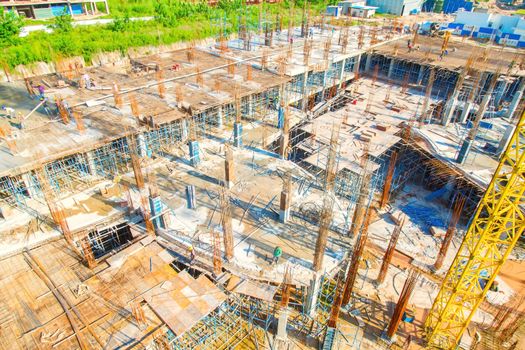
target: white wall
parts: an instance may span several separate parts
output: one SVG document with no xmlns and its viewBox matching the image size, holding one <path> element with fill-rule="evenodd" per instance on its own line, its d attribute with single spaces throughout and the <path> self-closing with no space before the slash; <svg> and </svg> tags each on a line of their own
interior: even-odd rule
<svg viewBox="0 0 525 350">
<path fill-rule="evenodd" d="M 455 23 L 460 23 L 466 26 L 483 27 L 490 27 L 501 31 L 505 33 L 512 33 L 519 34 L 525 32 L 525 21 L 522 17 L 517 15 L 509 16 L 504 15 L 474 12 L 459 11 L 456 15 Z"/>
<path fill-rule="evenodd" d="M 487 27 L 492 15 L 487 13 L 472 12 L 462 11 L 458 11 L 456 15 L 455 23 L 459 23 L 470 26 L 483 27 Z"/>
</svg>

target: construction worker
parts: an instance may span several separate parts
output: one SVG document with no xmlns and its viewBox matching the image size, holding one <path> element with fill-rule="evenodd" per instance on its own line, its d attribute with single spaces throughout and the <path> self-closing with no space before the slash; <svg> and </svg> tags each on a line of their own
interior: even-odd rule
<svg viewBox="0 0 525 350">
<path fill-rule="evenodd" d="M 37 85 L 39 86 L 32 86 L 37 89 L 39 94 L 38 97 L 41 100 L 39 101 L 43 101 L 45 97 L 45 87 L 41 84 Z"/>
<path fill-rule="evenodd" d="M 273 255 L 273 259 L 271 263 L 271 264 L 275 263 L 277 264 L 280 257 L 281 257 L 282 253 L 282 249 L 278 246 L 274 249 Z"/>
<path fill-rule="evenodd" d="M 7 105 L 2 105 L 1 109 L 6 112 L 4 113 L 9 116 L 9 118 L 13 119 L 15 116 L 15 110 L 13 108 L 9 107 L 5 106 Z"/>
<path fill-rule="evenodd" d="M 190 265 L 193 262 L 196 256 L 195 257 L 195 253 L 193 245 L 190 245 L 188 248 L 188 250 L 190 254 Z"/>
</svg>

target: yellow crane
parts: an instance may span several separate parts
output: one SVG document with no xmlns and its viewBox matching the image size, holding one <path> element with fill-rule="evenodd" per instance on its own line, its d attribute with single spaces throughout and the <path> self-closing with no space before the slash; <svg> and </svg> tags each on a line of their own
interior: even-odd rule
<svg viewBox="0 0 525 350">
<path fill-rule="evenodd" d="M 521 207 L 525 202 L 525 111 L 517 124 L 514 134 L 501 158 L 493 177 L 483 197 L 478 205 L 475 215 L 471 221 L 457 254 L 443 282 L 425 323 L 425 330 L 429 348 L 446 349 L 455 349 L 474 314 L 485 297 L 495 278 L 525 229 L 525 216 Z"/>
</svg>

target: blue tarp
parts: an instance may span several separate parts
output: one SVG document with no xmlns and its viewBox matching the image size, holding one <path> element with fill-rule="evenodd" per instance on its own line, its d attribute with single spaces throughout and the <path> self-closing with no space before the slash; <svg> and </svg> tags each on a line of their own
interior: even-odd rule
<svg viewBox="0 0 525 350">
<path fill-rule="evenodd" d="M 447 224 L 445 220 L 440 216 L 442 215 L 437 209 L 430 207 L 422 206 L 420 202 L 412 202 L 405 205 L 400 208 L 410 219 L 413 223 L 421 227 L 422 229 L 427 230 L 431 226 L 442 228 L 446 228 Z"/>
</svg>

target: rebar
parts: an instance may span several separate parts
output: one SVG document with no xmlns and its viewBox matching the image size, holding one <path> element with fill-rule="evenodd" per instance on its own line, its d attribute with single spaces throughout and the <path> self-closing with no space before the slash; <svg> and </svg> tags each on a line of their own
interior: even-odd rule
<svg viewBox="0 0 525 350">
<path fill-rule="evenodd" d="M 391 321 L 387 330 L 387 335 L 390 340 L 397 331 L 403 316 L 406 310 L 410 297 L 414 289 L 419 278 L 420 274 L 414 270 L 411 270 L 405 282 L 394 311 Z"/>
<path fill-rule="evenodd" d="M 393 256 L 397 242 L 405 222 L 405 217 L 403 217 L 399 224 L 395 227 L 389 242 L 389 244 L 386 250 L 383 258 L 381 267 L 377 279 L 377 283 L 379 284 L 383 283 L 389 268 L 389 266 Z"/>
</svg>

